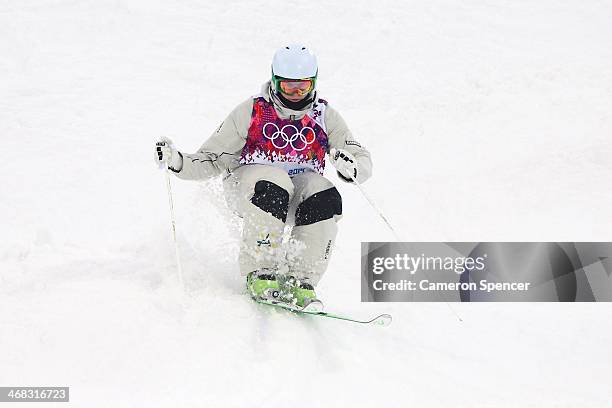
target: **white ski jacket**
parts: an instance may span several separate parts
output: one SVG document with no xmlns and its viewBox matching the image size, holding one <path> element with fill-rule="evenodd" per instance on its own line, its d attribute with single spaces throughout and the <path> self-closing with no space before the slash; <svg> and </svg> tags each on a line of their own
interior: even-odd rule
<svg viewBox="0 0 612 408">
<path fill-rule="evenodd" d="M 323 124 L 327 135 L 327 153 L 333 148 L 345 150 L 353 154 L 357 161 L 357 180 L 361 183 L 371 176 L 372 166 L 370 153 L 354 139 L 344 120 L 336 110 L 329 106 L 315 95 L 313 102 L 300 111 L 294 111 L 280 105 L 271 94 L 270 80 L 262 86 L 260 95 L 250 98 L 237 106 L 196 152 L 192 154 L 181 153 L 183 159 L 182 168 L 178 171 L 174 171 L 177 177 L 188 180 L 200 180 L 210 178 L 224 173 L 229 174 L 235 169 L 245 164 L 241 163 L 241 155 L 247 141 L 248 131 L 251 124 L 254 104 L 258 97 L 263 97 L 267 103 L 272 103 L 277 114 L 280 119 L 300 120 L 307 114 L 312 113 L 313 106 L 318 102 L 325 104 Z"/>
</svg>

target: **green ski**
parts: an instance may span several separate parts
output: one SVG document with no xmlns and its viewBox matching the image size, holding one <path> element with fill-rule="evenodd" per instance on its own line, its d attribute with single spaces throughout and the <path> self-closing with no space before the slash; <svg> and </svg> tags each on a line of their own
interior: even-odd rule
<svg viewBox="0 0 612 408">
<path fill-rule="evenodd" d="M 257 303 L 284 309 L 297 314 L 305 314 L 309 315 L 329 318 L 362 324 L 366 324 L 382 326 L 387 326 L 391 324 L 392 320 L 392 316 L 388 314 L 382 314 L 374 317 L 368 320 L 361 320 L 346 316 L 338 315 L 322 311 L 310 311 L 305 308 L 300 308 L 284 302 L 274 300 L 258 299 L 253 299 Z"/>
</svg>

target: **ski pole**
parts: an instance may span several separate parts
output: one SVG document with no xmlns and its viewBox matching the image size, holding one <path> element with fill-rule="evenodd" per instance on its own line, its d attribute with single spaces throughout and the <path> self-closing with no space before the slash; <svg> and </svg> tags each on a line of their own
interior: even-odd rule
<svg viewBox="0 0 612 408">
<path fill-rule="evenodd" d="M 351 177 L 351 178 L 354 183 L 358 188 L 363 196 L 373 209 L 377 212 L 380 217 L 391 231 L 395 237 L 398 241 L 403 242 L 403 241 L 399 235 L 396 231 L 392 226 L 388 220 L 374 202 L 365 191 L 361 185 L 356 179 Z"/>
<path fill-rule="evenodd" d="M 365 191 L 359 182 L 353 177 L 350 177 L 354 183 L 358 188 L 362 195 L 370 205 L 377 213 L 391 231 L 396 239 L 401 243 L 403 243 L 403 240 L 392 226 L 388 220 L 382 212 L 370 197 Z M 437 292 L 435 292 L 439 297 L 446 305 L 452 314 L 461 322 L 463 322 L 463 320 L 460 316 L 448 302 L 442 299 L 440 294 Z M 428 279 L 429 278 L 424 270 L 423 271 Z"/>
<path fill-rule="evenodd" d="M 179 284 L 181 289 L 184 289 L 182 272 L 182 268 L 180 258 L 177 238 L 176 233 L 176 225 L 174 208 L 173 201 L 170 176 L 168 169 L 168 164 L 164 161 L 163 169 L 165 174 L 168 196 L 170 212 L 171 220 L 171 226 L 173 241 L 174 243 L 178 278 Z"/>
</svg>

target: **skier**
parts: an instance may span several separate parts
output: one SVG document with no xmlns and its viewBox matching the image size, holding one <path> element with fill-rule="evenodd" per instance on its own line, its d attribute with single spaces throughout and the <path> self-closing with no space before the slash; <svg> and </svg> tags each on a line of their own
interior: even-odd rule
<svg viewBox="0 0 612 408">
<path fill-rule="evenodd" d="M 196 153 L 188 154 L 176 150 L 171 140 L 163 137 L 156 145 L 155 162 L 164 163 L 179 179 L 200 180 L 223 174 L 224 193 L 229 206 L 244 219 L 239 258 L 240 272 L 247 277 L 247 286 L 252 297 L 262 299 L 273 296 L 297 306 L 315 310 L 322 308 L 314 289 L 327 268 L 337 233 L 337 223 L 342 214 L 342 199 L 337 189 L 323 174 L 326 153 L 342 181 L 363 183 L 370 176 L 372 166 L 369 152 L 355 140 L 341 116 L 327 101 L 318 97 L 316 85 L 318 72 L 317 59 L 310 49 L 298 43 L 278 49 L 273 58 L 271 79 L 262 86 L 260 94 L 249 98 L 234 109 Z M 285 225 L 292 225 L 290 239 L 283 240 Z"/>
</svg>

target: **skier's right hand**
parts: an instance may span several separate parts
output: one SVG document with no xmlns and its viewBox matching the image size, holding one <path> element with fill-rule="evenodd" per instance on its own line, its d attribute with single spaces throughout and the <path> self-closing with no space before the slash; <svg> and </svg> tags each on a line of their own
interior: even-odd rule
<svg viewBox="0 0 612 408">
<path fill-rule="evenodd" d="M 179 151 L 174 148 L 174 145 L 171 139 L 162 136 L 156 144 L 156 147 L 154 153 L 154 159 L 158 166 L 162 167 L 165 162 L 170 170 L 175 172 L 179 172 L 182 168 L 183 160 L 182 155 Z"/>
</svg>

